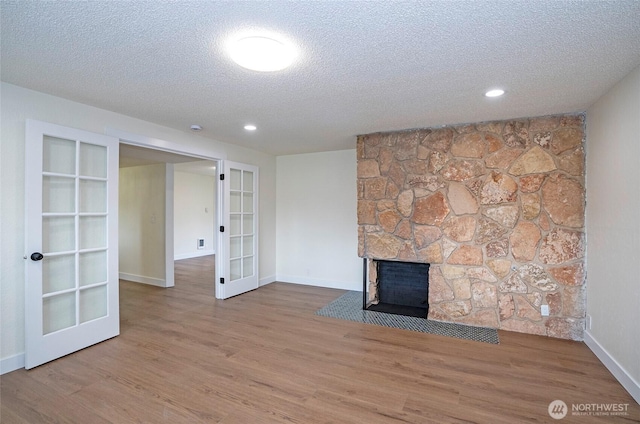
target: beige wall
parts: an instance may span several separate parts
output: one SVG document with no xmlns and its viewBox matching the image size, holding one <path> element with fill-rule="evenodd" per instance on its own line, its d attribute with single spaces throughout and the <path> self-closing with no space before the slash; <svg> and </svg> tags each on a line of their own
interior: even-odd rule
<svg viewBox="0 0 640 424">
<path fill-rule="evenodd" d="M 207 254 L 213 254 L 216 248 L 215 229 L 215 188 L 216 184 L 215 177 L 206 175 L 183 172 L 174 172 L 174 259 L 182 259 L 200 256 Z M 197 241 L 200 237 L 205 239 L 205 249 L 197 249 Z"/>
<path fill-rule="evenodd" d="M 354 290 L 362 290 L 362 261 L 357 255 L 356 182 L 356 157 L 355 150 L 284 156 L 277 157 L 277 228 L 277 280 L 281 281 Z"/>
<path fill-rule="evenodd" d="M 166 189 L 166 164 L 161 164 L 121 168 L 119 174 L 119 266 L 120 278 L 154 285 L 165 286 L 165 239 L 166 217 L 165 209 Z"/>
<path fill-rule="evenodd" d="M 625 386 L 640 403 L 640 278 L 638 270 L 640 251 L 640 141 L 640 67 L 633 71 L 587 110 L 587 202 L 586 217 L 587 239 L 587 313 L 591 320 L 591 328 L 587 328 L 585 340 Z M 616 375 L 614 362 L 618 363 L 621 375 Z M 624 383 L 626 373 L 628 381 Z"/>
<path fill-rule="evenodd" d="M 2 124 L 0 150 L 0 261 L 1 276 L 0 289 L 0 332 L 2 339 L 0 345 L 0 363 L 18 363 L 24 350 L 24 287 L 25 283 L 24 266 L 24 165 L 25 120 L 29 118 L 104 134 L 107 127 L 166 141 L 209 153 L 214 157 L 260 166 L 260 246 L 260 264 L 259 277 L 263 283 L 275 280 L 275 230 L 276 160 L 274 156 L 199 136 L 90 106 L 1 82 L 0 115 Z"/>
</svg>

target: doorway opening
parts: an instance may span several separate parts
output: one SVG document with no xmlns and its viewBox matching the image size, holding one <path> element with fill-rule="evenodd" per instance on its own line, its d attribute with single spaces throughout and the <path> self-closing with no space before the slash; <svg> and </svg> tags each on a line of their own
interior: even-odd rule
<svg viewBox="0 0 640 424">
<path fill-rule="evenodd" d="M 219 218 L 219 206 L 216 183 L 219 161 L 145 147 L 120 143 L 119 210 L 119 277 L 123 280 L 163 287 L 173 287 L 175 283 L 175 260 L 201 256 L 211 256 L 215 254 L 218 241 L 215 229 Z M 216 275 L 210 275 L 211 293 L 215 293 Z"/>
</svg>

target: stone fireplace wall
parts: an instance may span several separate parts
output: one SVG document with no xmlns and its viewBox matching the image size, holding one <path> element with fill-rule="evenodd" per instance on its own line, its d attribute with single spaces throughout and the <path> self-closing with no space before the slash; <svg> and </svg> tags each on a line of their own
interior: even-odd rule
<svg viewBox="0 0 640 424">
<path fill-rule="evenodd" d="M 429 319 L 483 326 L 582 341 L 585 312 L 585 243 L 584 224 L 585 188 L 584 115 L 561 115 L 517 120 L 363 135 L 357 138 L 357 152 L 359 256 L 374 259 L 430 263 Z M 550 317 L 541 317 L 541 304 L 549 304 Z M 376 277 L 373 271 L 369 277 L 374 282 Z"/>
</svg>

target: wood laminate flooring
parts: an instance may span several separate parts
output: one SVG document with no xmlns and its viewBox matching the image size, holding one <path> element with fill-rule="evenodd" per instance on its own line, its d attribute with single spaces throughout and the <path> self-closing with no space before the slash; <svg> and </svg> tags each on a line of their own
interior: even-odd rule
<svg viewBox="0 0 640 424">
<path fill-rule="evenodd" d="M 340 290 L 276 283 L 225 301 L 216 300 L 213 293 L 213 256 L 176 261 L 176 287 L 167 289 L 121 281 L 121 335 L 32 370 L 18 370 L 1 376 L 0 421 L 4 423 L 249 423 L 403 423 L 640 422 L 640 407 L 583 343 L 501 331 L 499 345 L 488 344 L 316 316 L 315 311 L 344 293 Z M 559 399 L 571 404 L 628 404 L 627 416 L 571 416 L 555 422 L 547 413 L 549 402 Z"/>
</svg>

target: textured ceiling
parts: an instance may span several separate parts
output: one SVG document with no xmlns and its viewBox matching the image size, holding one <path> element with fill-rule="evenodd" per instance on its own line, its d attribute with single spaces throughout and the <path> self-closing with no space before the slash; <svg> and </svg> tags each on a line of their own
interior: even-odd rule
<svg viewBox="0 0 640 424">
<path fill-rule="evenodd" d="M 195 122 L 203 127 L 202 136 L 279 155 L 355 148 L 355 135 L 371 132 L 582 111 L 640 63 L 640 1 L 489 1 L 355 2 L 213 1 L 53 2 L 1 1 L 1 77 L 3 81 L 186 131 Z M 231 62 L 223 47 L 229 36 L 255 27 L 275 31 L 295 41 L 301 58 L 288 70 L 265 74 L 245 70 Z M 502 86 L 508 93 L 498 100 L 483 97 L 484 90 Z M 259 127 L 253 134 L 243 130 L 243 125 L 250 122 Z"/>
</svg>

